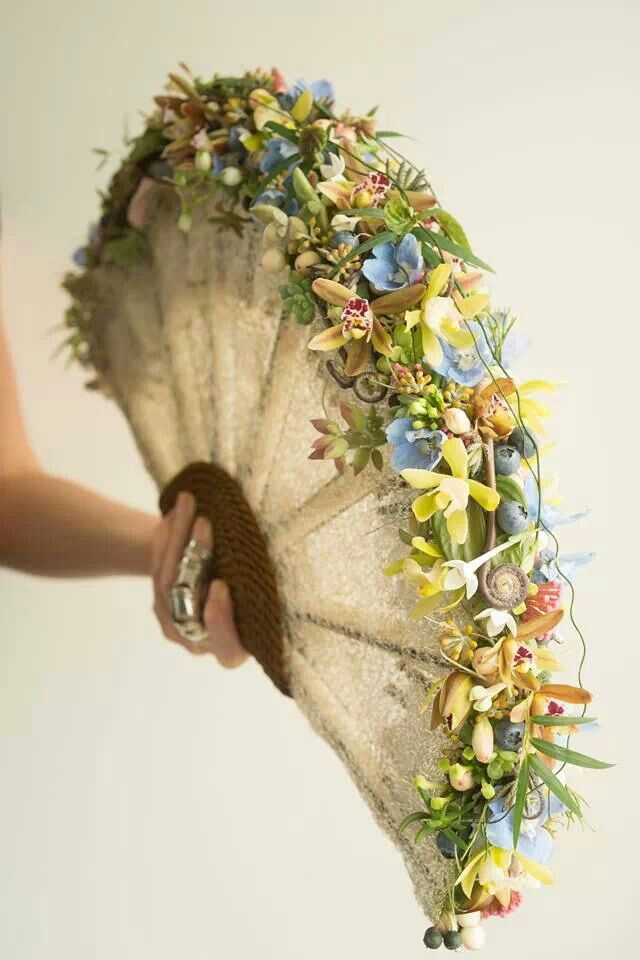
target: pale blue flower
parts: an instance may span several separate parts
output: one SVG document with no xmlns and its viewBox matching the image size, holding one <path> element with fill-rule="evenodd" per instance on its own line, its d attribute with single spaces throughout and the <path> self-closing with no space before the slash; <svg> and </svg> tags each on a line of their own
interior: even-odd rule
<svg viewBox="0 0 640 960">
<path fill-rule="evenodd" d="M 442 458 L 442 445 L 447 436 L 440 430 L 431 431 L 424 429 L 416 430 L 412 429 L 412 418 L 400 418 L 393 421 L 386 430 L 387 439 L 393 447 L 391 463 L 393 469 L 400 473 L 403 469 L 415 468 L 433 470 Z"/>
<path fill-rule="evenodd" d="M 581 569 L 594 559 L 596 553 L 581 553 L 557 556 L 554 550 L 546 548 L 537 559 L 532 578 L 535 583 L 541 583 L 566 579 L 573 583 Z"/>
<path fill-rule="evenodd" d="M 273 188 L 268 188 L 258 195 L 253 202 L 252 206 L 267 205 L 274 206 L 284 210 L 288 216 L 294 216 L 298 214 L 299 208 L 299 204 L 296 198 L 286 193 L 285 191 Z"/>
<path fill-rule="evenodd" d="M 296 154 L 299 151 L 296 145 L 284 137 L 273 137 L 267 141 L 265 151 L 261 157 L 259 164 L 260 170 L 264 173 L 269 173 L 280 163 Z M 295 165 L 296 161 L 292 160 L 290 165 L 285 169 L 290 169 Z"/>
<path fill-rule="evenodd" d="M 372 257 L 365 261 L 361 271 L 377 291 L 393 291 L 416 283 L 422 275 L 424 264 L 418 241 L 412 234 L 407 234 L 399 243 L 391 242 L 384 243 L 374 248 Z"/>
<path fill-rule="evenodd" d="M 538 516 L 538 507 L 539 503 L 538 488 L 536 480 L 530 476 L 525 479 L 524 490 L 530 516 L 536 524 L 540 523 L 549 529 L 574 522 L 586 516 L 588 511 L 584 511 L 572 514 L 567 514 L 553 505 L 545 504 L 543 498 L 542 503 L 541 517 Z"/>
<path fill-rule="evenodd" d="M 484 334 L 483 330 L 477 321 L 472 320 L 467 322 L 475 342 L 464 348 L 454 347 L 442 338 L 439 338 L 443 353 L 443 359 L 438 365 L 432 365 L 432 369 L 447 379 L 451 379 L 463 386 L 476 386 L 487 374 L 487 367 L 495 363 L 493 356 L 497 349 L 491 331 L 485 327 L 487 338 Z M 502 346 L 502 364 L 505 368 L 509 367 L 526 348 L 529 338 L 519 332 L 511 330 L 507 335 Z"/>
<path fill-rule="evenodd" d="M 305 90 L 310 89 L 316 101 L 328 100 L 332 101 L 336 98 L 333 86 L 329 81 L 323 79 L 315 81 L 309 84 L 305 79 L 298 79 L 289 93 L 295 101 Z"/>
<path fill-rule="evenodd" d="M 549 804 L 549 791 L 541 787 L 537 794 L 533 794 L 531 803 L 541 807 L 539 815 L 534 819 L 523 818 L 517 847 L 517 851 L 530 860 L 540 864 L 546 864 L 552 856 L 554 844 L 553 838 L 543 826 L 549 819 L 560 814 L 564 809 L 563 805 L 553 794 Z M 504 802 L 502 798 L 491 801 L 489 805 L 490 813 L 486 829 L 487 840 L 493 845 L 508 850 L 513 850 L 513 835 L 514 813 L 513 806 L 506 814 L 504 810 Z"/>
</svg>

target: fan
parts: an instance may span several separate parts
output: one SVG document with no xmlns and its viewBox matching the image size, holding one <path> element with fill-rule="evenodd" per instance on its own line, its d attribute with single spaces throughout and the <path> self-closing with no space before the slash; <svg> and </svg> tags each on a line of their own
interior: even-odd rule
<svg viewBox="0 0 640 960">
<path fill-rule="evenodd" d="M 346 391 L 325 370 L 326 357 L 308 350 L 308 337 L 291 318 L 283 317 L 279 288 L 284 278 L 258 269 L 260 230 L 250 223 L 239 236 L 212 223 L 217 209 L 215 196 L 197 208 L 189 234 L 177 231 L 178 203 L 175 193 L 159 185 L 147 199 L 147 256 L 130 266 L 103 264 L 87 273 L 73 295 L 88 309 L 92 355 L 102 389 L 112 394 L 128 421 L 147 468 L 160 490 L 188 463 L 213 461 L 237 480 L 265 536 L 284 606 L 282 655 L 288 690 L 313 726 L 340 757 L 381 827 L 402 851 L 419 902 L 429 916 L 438 916 L 451 879 L 450 864 L 438 852 L 432 838 L 418 846 L 396 829 L 413 802 L 412 780 L 417 771 L 433 775 L 446 742 L 440 732 L 430 732 L 420 709 L 431 683 L 446 673 L 438 653 L 438 627 L 406 620 L 405 585 L 382 574 L 380 558 L 392 558 L 398 545 L 397 520 L 410 513 L 410 493 L 390 470 L 362 472 L 357 478 L 337 475 L 331 461 L 311 461 L 305 457 L 314 434 L 309 422 L 323 409 L 336 410 Z"/>
</svg>

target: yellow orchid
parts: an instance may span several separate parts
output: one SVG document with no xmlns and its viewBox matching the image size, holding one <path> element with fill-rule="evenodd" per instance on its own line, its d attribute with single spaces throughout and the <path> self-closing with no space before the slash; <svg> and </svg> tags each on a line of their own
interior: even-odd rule
<svg viewBox="0 0 640 960">
<path fill-rule="evenodd" d="M 414 587 L 420 599 L 410 614 L 411 619 L 416 620 L 423 618 L 437 608 L 443 611 L 448 610 L 457 605 L 462 598 L 462 593 L 457 593 L 452 603 L 443 606 L 441 595 L 445 591 L 444 582 L 448 571 L 444 566 L 444 559 L 440 550 L 436 545 L 427 541 L 421 535 L 411 539 L 414 550 L 409 556 L 392 562 L 384 569 L 384 574 L 388 576 L 403 574 L 406 581 Z"/>
<path fill-rule="evenodd" d="M 474 406 L 480 432 L 487 438 L 500 439 L 508 437 L 516 425 L 515 414 L 530 428 L 540 435 L 544 432 L 544 421 L 550 414 L 549 408 L 530 395 L 538 391 L 555 392 L 556 384 L 543 380 L 529 380 L 518 386 L 513 379 L 505 377 L 498 377 L 494 380 L 480 386 L 474 397 Z"/>
<path fill-rule="evenodd" d="M 511 899 L 511 890 L 521 887 L 521 881 L 513 867 L 514 860 L 522 871 L 537 882 L 547 885 L 553 884 L 553 877 L 549 869 L 542 864 L 533 861 L 523 855 L 518 851 L 512 851 L 489 844 L 473 857 L 461 873 L 456 882 L 469 899 L 478 896 L 474 887 L 478 885 L 483 893 L 494 897 L 504 906 L 508 906 Z"/>
<path fill-rule="evenodd" d="M 459 348 L 466 348 L 474 343 L 473 335 L 463 326 L 463 320 L 472 318 L 486 306 L 490 297 L 483 293 L 466 297 L 458 296 L 456 300 L 451 297 L 442 295 L 449 283 L 451 272 L 451 265 L 443 262 L 433 270 L 419 310 L 410 311 L 405 314 L 405 321 L 408 331 L 420 323 L 423 352 L 430 366 L 438 366 L 444 358 L 440 338 L 444 339 L 450 345 Z"/>
<path fill-rule="evenodd" d="M 252 91 L 249 97 L 249 105 L 254 109 L 253 117 L 256 129 L 261 132 L 270 121 L 278 123 L 285 126 L 294 127 L 295 125 L 280 105 L 276 97 L 266 90 L 261 88 L 257 88 Z"/>
<path fill-rule="evenodd" d="M 468 477 L 468 454 L 461 438 L 448 438 L 442 445 L 442 456 L 451 469 L 451 476 L 421 469 L 408 469 L 401 472 L 402 477 L 413 487 L 430 491 L 416 498 L 412 505 L 413 512 L 419 522 L 424 522 L 440 510 L 444 512 L 449 534 L 455 543 L 464 544 L 468 534 L 468 521 L 467 508 L 469 495 L 487 511 L 495 511 L 501 498 L 497 492 L 484 484 Z"/>
</svg>

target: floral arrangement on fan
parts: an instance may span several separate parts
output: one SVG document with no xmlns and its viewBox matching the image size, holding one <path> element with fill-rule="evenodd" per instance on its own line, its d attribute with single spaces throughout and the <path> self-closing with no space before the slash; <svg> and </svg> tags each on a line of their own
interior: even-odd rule
<svg viewBox="0 0 640 960">
<path fill-rule="evenodd" d="M 188 232 L 196 205 L 219 196 L 217 223 L 239 233 L 252 218 L 263 225 L 261 266 L 269 272 L 290 271 L 281 290 L 284 310 L 303 326 L 321 327 L 308 342 L 311 350 L 328 352 L 327 371 L 354 399 L 341 403 L 342 423 L 325 417 L 312 421 L 318 433 L 310 458 L 333 461 L 339 473 L 383 468 L 383 450 L 390 449 L 392 468 L 417 492 L 410 521 L 398 532 L 407 554 L 385 568 L 385 575 L 404 577 L 419 597 L 409 617 L 421 619 L 448 612 L 464 600 L 473 614 L 465 630 L 442 618 L 441 655 L 451 671 L 432 686 L 427 703 L 433 728 L 443 729 L 449 744 L 434 781 L 417 772 L 414 785 L 423 808 L 408 815 L 398 830 L 414 827 L 416 844 L 434 834 L 439 852 L 453 864 L 447 900 L 423 939 L 427 948 L 477 949 L 485 942 L 481 919 L 514 911 L 526 888 L 553 882 L 548 863 L 559 822 L 583 820 L 583 802 L 563 776 L 567 765 L 597 768 L 609 765 L 571 749 L 567 739 L 592 719 L 584 715 L 592 695 L 582 686 L 581 663 L 576 686 L 552 680 L 562 666 L 553 653 L 563 616 L 574 621 L 572 575 L 590 556 L 560 557 L 552 526 L 573 520 L 543 498 L 540 440 L 549 411 L 535 395 L 555 389 L 543 379 L 517 383 L 509 369 L 526 344 L 510 311 L 492 309 L 486 280 L 492 269 L 473 253 L 461 224 L 441 206 L 427 179 L 390 144 L 399 134 L 376 130 L 375 110 L 364 116 L 335 112 L 333 90 L 327 81 L 288 87 L 278 70 L 202 81 L 185 70 L 171 79 L 103 198 L 103 217 L 75 259 L 86 270 L 104 262 L 128 263 L 143 251 L 142 214 L 146 192 L 158 181 L 177 191 L 182 204 L 178 228 Z M 68 347 L 79 362 L 90 365 L 90 345 L 82 307 L 76 303 L 67 310 Z M 72 295 L 78 277 L 70 274 L 65 285 Z"/>
</svg>

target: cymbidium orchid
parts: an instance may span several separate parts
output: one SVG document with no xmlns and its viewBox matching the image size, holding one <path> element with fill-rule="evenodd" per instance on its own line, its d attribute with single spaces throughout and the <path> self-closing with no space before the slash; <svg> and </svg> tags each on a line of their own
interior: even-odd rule
<svg viewBox="0 0 640 960">
<path fill-rule="evenodd" d="M 454 542 L 462 544 L 466 541 L 468 532 L 468 521 L 467 508 L 469 495 L 488 511 L 496 510 L 500 500 L 499 494 L 488 486 L 468 477 L 468 454 L 463 442 L 457 437 L 446 440 L 442 446 L 442 454 L 451 469 L 451 476 L 419 469 L 409 469 L 402 471 L 401 475 L 412 487 L 430 491 L 416 498 L 412 505 L 413 512 L 419 522 L 425 522 L 438 511 L 443 511 L 446 521 L 449 534 Z"/>
<path fill-rule="evenodd" d="M 467 348 L 473 345 L 473 337 L 465 327 L 463 322 L 479 313 L 489 301 L 488 294 L 477 294 L 467 297 L 460 297 L 457 304 L 452 297 L 442 295 L 449 283 L 451 272 L 450 264 L 442 263 L 433 270 L 419 310 L 408 311 L 405 315 L 405 321 L 408 331 L 420 323 L 424 359 L 434 368 L 442 363 L 444 357 L 441 339 L 451 346 L 458 348 Z"/>
<path fill-rule="evenodd" d="M 309 349 L 325 351 L 337 349 L 346 345 L 347 355 L 346 373 L 352 377 L 366 368 L 371 357 L 371 341 L 378 353 L 389 356 L 392 350 L 392 341 L 379 319 L 374 314 L 368 300 L 354 295 L 353 291 L 334 281 L 319 278 L 313 285 L 314 292 L 333 305 L 342 306 L 341 323 L 326 329 L 312 338 L 308 345 Z"/>
<path fill-rule="evenodd" d="M 361 209 L 377 207 L 388 193 L 391 182 L 383 173 L 371 173 L 370 175 L 361 179 L 355 185 L 347 180 L 341 181 L 333 179 L 322 181 L 317 185 L 317 190 L 334 203 L 338 210 Z"/>
<path fill-rule="evenodd" d="M 525 623 L 520 623 L 515 637 L 501 637 L 492 647 L 480 647 L 474 652 L 473 662 L 474 670 L 489 683 L 502 682 L 510 688 L 517 688 L 537 692 L 541 687 L 536 674 L 541 671 L 557 671 L 562 667 L 548 649 L 536 645 L 535 638 L 553 628 L 563 616 L 563 611 L 557 610 Z"/>
<path fill-rule="evenodd" d="M 480 382 L 474 396 L 474 404 L 479 429 L 486 438 L 501 439 L 508 437 L 516 425 L 516 417 L 538 434 L 544 433 L 544 421 L 550 414 L 549 408 L 530 395 L 539 391 L 555 392 L 556 385 L 546 380 L 531 380 L 517 386 L 514 380 L 508 377 L 497 377 L 493 379 L 486 379 Z"/>
</svg>

